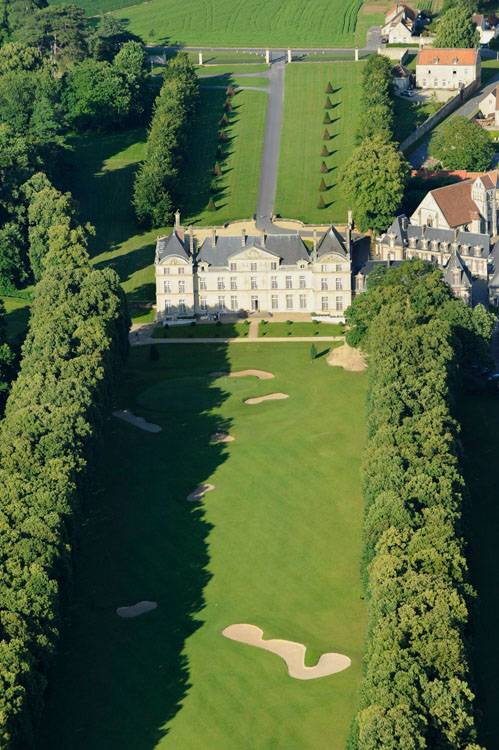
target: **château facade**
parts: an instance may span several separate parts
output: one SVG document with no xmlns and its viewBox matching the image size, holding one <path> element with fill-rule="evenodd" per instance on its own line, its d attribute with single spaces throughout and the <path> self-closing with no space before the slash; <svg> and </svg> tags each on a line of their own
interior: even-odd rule
<svg viewBox="0 0 499 750">
<path fill-rule="evenodd" d="M 158 238 L 156 246 L 155 268 L 156 288 L 156 316 L 159 321 L 185 316 L 211 314 L 243 314 L 253 312 L 278 313 L 321 313 L 343 320 L 344 312 L 351 303 L 351 268 L 352 240 L 351 223 L 348 224 L 345 238 L 332 226 L 319 238 L 315 236 L 310 250 L 298 233 L 263 233 L 247 234 L 243 229 L 239 236 L 222 234 L 213 229 L 210 235 L 199 239 L 193 229 L 185 231 L 178 223 L 170 235 Z"/>
</svg>

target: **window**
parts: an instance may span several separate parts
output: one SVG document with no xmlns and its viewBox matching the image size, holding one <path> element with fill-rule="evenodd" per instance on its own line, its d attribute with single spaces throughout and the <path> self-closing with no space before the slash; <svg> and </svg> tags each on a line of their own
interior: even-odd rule
<svg viewBox="0 0 499 750">
<path fill-rule="evenodd" d="M 276 295 L 272 295 L 271 298 L 271 308 L 274 310 L 278 309 L 278 296 Z"/>
<path fill-rule="evenodd" d="M 277 270 L 278 266 L 278 263 L 274 261 L 272 262 L 271 263 L 271 270 L 273 271 Z"/>
<path fill-rule="evenodd" d="M 238 308 L 237 300 L 237 296 L 231 296 L 231 310 L 236 311 Z"/>
<path fill-rule="evenodd" d="M 235 272 L 237 269 L 237 264 L 235 263 L 230 263 L 230 270 L 231 272 Z"/>
<path fill-rule="evenodd" d="M 199 286 L 200 290 L 205 290 L 207 289 L 207 285 L 206 280 L 203 276 L 203 278 L 199 278 Z"/>
<path fill-rule="evenodd" d="M 182 267 L 179 267 L 178 269 L 178 273 L 179 275 L 183 275 L 184 274 L 184 270 L 186 270 Z"/>
<path fill-rule="evenodd" d="M 341 264 L 336 264 L 335 270 L 337 271 L 335 272 L 340 272 L 344 269 L 343 268 Z"/>
<path fill-rule="evenodd" d="M 185 280 L 184 282 L 183 280 L 178 282 L 178 292 L 181 293 L 185 293 Z"/>
<path fill-rule="evenodd" d="M 178 307 L 180 315 L 181 314 L 185 314 L 186 310 L 185 300 L 181 299 L 179 301 Z"/>
<path fill-rule="evenodd" d="M 225 297 L 223 296 L 219 296 L 218 299 L 218 309 L 221 311 L 225 310 Z"/>
<path fill-rule="evenodd" d="M 170 293 L 171 291 L 171 286 L 170 281 L 165 281 L 163 284 L 163 292 L 166 293 Z"/>
<path fill-rule="evenodd" d="M 328 289 L 328 282 L 327 278 L 321 278 L 321 290 L 323 291 L 327 291 Z"/>
<path fill-rule="evenodd" d="M 356 288 L 358 291 L 362 291 L 364 287 L 363 281 L 363 277 L 359 275 L 356 278 Z"/>
<path fill-rule="evenodd" d="M 292 289 L 292 277 L 290 276 L 286 276 L 285 282 L 286 288 L 287 289 Z"/>
<path fill-rule="evenodd" d="M 286 309 L 289 310 L 293 309 L 293 296 L 291 295 L 286 295 Z"/>
<path fill-rule="evenodd" d="M 336 278 L 335 281 L 335 286 L 336 290 L 341 290 L 342 288 L 342 279 L 340 278 Z"/>
<path fill-rule="evenodd" d="M 225 289 L 225 285 L 224 278 L 222 277 L 218 277 L 217 280 L 217 289 L 220 290 L 221 290 Z"/>
<path fill-rule="evenodd" d="M 163 273 L 166 275 L 169 275 L 170 273 L 170 267 L 164 267 Z"/>
<path fill-rule="evenodd" d="M 236 290 L 237 288 L 237 278 L 235 277 L 230 277 L 230 289 L 232 290 Z"/>
<path fill-rule="evenodd" d="M 171 314 L 172 306 L 172 304 L 170 300 L 166 300 L 165 303 L 165 311 L 167 314 Z"/>
<path fill-rule="evenodd" d="M 299 279 L 299 288 L 301 289 L 305 289 L 306 287 L 305 282 L 305 278 L 304 276 L 300 276 Z"/>
<path fill-rule="evenodd" d="M 250 271 L 252 272 L 256 272 L 257 270 L 257 263 L 255 262 L 251 262 L 250 267 Z"/>
<path fill-rule="evenodd" d="M 343 297 L 339 296 L 337 296 L 336 299 L 336 310 L 337 312 L 341 312 L 343 309 Z"/>
<path fill-rule="evenodd" d="M 321 300 L 321 307 L 322 311 L 327 311 L 329 308 L 329 304 L 328 297 L 322 297 Z"/>
<path fill-rule="evenodd" d="M 321 264 L 321 272 L 326 272 L 328 271 L 328 267 L 327 264 L 323 264 L 322 266 Z"/>
<path fill-rule="evenodd" d="M 299 303 L 300 309 L 306 309 L 307 305 L 306 295 L 302 294 L 299 297 Z"/>
<path fill-rule="evenodd" d="M 202 311 L 206 311 L 207 309 L 207 301 L 206 297 L 201 297 L 200 302 L 200 307 Z"/>
<path fill-rule="evenodd" d="M 260 310 L 259 309 L 259 304 L 258 297 L 256 296 L 251 296 L 251 310 L 256 311 Z"/>
<path fill-rule="evenodd" d="M 252 276 L 250 280 L 252 290 L 253 289 L 258 289 L 258 285 L 256 282 L 256 276 Z"/>
<path fill-rule="evenodd" d="M 278 287 L 277 277 L 276 276 L 272 276 L 271 279 L 271 288 L 273 289 L 277 289 Z"/>
</svg>

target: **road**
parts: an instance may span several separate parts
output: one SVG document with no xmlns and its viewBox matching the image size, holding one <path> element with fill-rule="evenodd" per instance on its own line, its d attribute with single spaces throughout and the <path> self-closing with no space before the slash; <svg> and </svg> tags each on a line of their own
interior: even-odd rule
<svg viewBox="0 0 499 750">
<path fill-rule="evenodd" d="M 499 71 L 497 71 L 489 82 L 479 90 L 479 92 L 469 99 L 449 116 L 451 117 L 460 116 L 471 118 L 479 108 L 480 101 L 495 88 L 499 81 Z M 431 133 L 425 137 L 414 151 L 407 157 L 411 165 L 415 168 L 420 168 L 424 163 L 428 157 L 428 148 L 431 137 Z"/>
</svg>

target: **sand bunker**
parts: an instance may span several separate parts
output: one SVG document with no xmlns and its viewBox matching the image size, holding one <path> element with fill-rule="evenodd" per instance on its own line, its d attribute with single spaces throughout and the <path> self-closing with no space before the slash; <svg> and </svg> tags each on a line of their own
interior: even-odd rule
<svg viewBox="0 0 499 750">
<path fill-rule="evenodd" d="M 221 432 L 217 432 L 212 435 L 209 442 L 216 444 L 233 442 L 236 438 L 234 436 Z"/>
<path fill-rule="evenodd" d="M 265 371 L 254 369 L 245 370 L 233 372 L 217 372 L 211 373 L 211 377 L 229 377 L 233 378 L 246 377 L 255 377 L 259 379 L 264 380 L 273 379 L 274 377 L 273 373 Z"/>
<path fill-rule="evenodd" d="M 348 371 L 364 371 L 367 367 L 367 363 L 364 354 L 359 350 L 352 347 L 345 343 L 344 345 L 332 349 L 327 361 L 330 366 L 338 366 Z"/>
<path fill-rule="evenodd" d="M 203 483 L 196 488 L 193 492 L 188 495 L 187 500 L 192 501 L 199 500 L 203 498 L 206 493 L 215 489 L 214 485 L 207 483 Z"/>
<path fill-rule="evenodd" d="M 289 398 L 289 395 L 281 392 L 274 393 L 258 397 L 250 398 L 245 400 L 244 403 L 250 405 L 258 404 L 267 401 L 280 400 Z"/>
<path fill-rule="evenodd" d="M 162 429 L 159 425 L 148 422 L 142 417 L 136 416 L 131 412 L 127 410 L 121 410 L 113 412 L 114 416 L 135 426 L 140 429 L 153 433 L 158 433 L 162 431 Z"/>
<path fill-rule="evenodd" d="M 279 656 L 286 662 L 289 675 L 297 679 L 306 680 L 327 676 L 344 670 L 351 665 L 351 660 L 346 656 L 335 653 L 323 653 L 315 667 L 307 667 L 304 662 L 306 647 L 300 643 L 277 639 L 263 640 L 263 630 L 252 624 L 235 624 L 223 629 L 222 634 L 229 639 L 269 651 Z"/>
<path fill-rule="evenodd" d="M 120 607 L 116 609 L 117 615 L 123 618 L 133 618 L 141 615 L 156 609 L 158 605 L 157 602 L 151 601 L 142 601 L 130 606 Z"/>
</svg>

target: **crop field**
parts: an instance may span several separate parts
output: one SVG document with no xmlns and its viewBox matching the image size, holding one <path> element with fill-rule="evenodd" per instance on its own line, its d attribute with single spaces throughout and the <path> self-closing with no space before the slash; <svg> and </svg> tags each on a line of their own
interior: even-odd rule
<svg viewBox="0 0 499 750">
<path fill-rule="evenodd" d="M 117 408 L 129 409 L 163 428 L 161 433 L 150 434 L 110 416 L 99 452 L 102 463 L 92 478 L 76 560 L 73 599 L 39 739 L 38 750 L 125 750 L 167 749 L 176 750 L 319 750 L 343 750 L 358 700 L 366 619 L 359 572 L 363 510 L 359 471 L 365 436 L 366 373 L 347 373 L 327 364 L 325 355 L 311 362 L 308 344 L 171 345 L 156 343 L 159 360 L 151 359 L 149 347 L 133 347 L 117 401 Z M 306 644 L 306 665 L 314 666 L 324 651 L 348 655 L 352 665 L 340 673 L 309 680 L 291 679 L 281 657 L 222 637 L 222 629 L 236 623 L 251 623 L 263 629 L 265 638 L 282 638 Z M 134 619 L 121 619 L 115 609 L 143 600 L 157 602 L 157 609 Z M 259 368 L 275 375 L 273 380 L 222 377 L 215 373 Z M 274 391 L 288 393 L 289 399 L 248 406 L 243 400 Z M 202 482 L 214 487 L 199 500 L 186 499 Z M 209 440 L 215 432 L 230 433 L 235 441 L 222 445 Z"/>
<path fill-rule="evenodd" d="M 286 0 L 265 0 L 189 0 L 151 0 L 146 3 L 141 3 L 112 11 L 116 16 L 126 21 L 128 28 L 148 43 L 181 43 L 191 45 L 252 46 L 354 46 L 358 12 L 362 5 L 362 0 Z M 80 0 L 84 6 L 94 4 L 95 0 Z M 104 4 L 114 0 L 103 0 Z"/>
<path fill-rule="evenodd" d="M 299 219 L 307 223 L 345 222 L 348 206 L 339 183 L 339 171 L 351 154 L 355 144 L 355 132 L 361 104 L 361 78 L 364 63 L 360 62 L 337 62 L 309 64 L 296 63 L 286 66 L 284 120 L 281 141 L 280 162 L 275 211 L 283 217 Z M 324 108 L 328 95 L 332 106 L 329 110 Z M 327 186 L 324 192 L 319 191 L 322 178 Z M 321 195 L 326 208 L 317 208 Z M 322 162 L 326 163 L 327 173 L 320 173 Z M 326 112 L 331 120 L 329 124 L 323 123 Z M 329 82 L 334 93 L 325 94 Z M 329 133 L 329 140 L 323 140 L 325 128 Z M 329 155 L 321 155 L 323 147 Z"/>
</svg>

